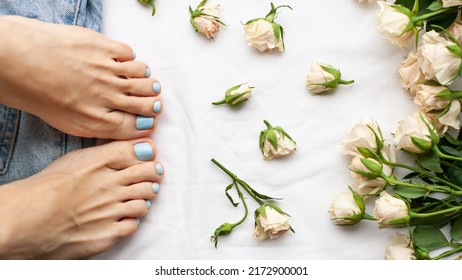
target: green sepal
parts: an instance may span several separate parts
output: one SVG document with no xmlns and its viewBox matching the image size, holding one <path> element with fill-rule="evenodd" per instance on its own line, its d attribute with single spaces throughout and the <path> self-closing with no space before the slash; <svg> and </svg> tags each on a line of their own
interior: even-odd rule
<svg viewBox="0 0 462 280">
<path fill-rule="evenodd" d="M 274 130 L 278 131 L 279 133 L 288 138 L 293 142 L 296 143 L 290 136 L 282 127 L 278 126 L 277 126 L 273 128 L 275 129 Z"/>
<path fill-rule="evenodd" d="M 360 160 L 365 167 L 370 170 L 375 177 L 375 178 L 379 177 L 382 173 L 383 168 L 382 164 L 374 162 L 371 160 L 364 158 L 360 158 Z"/>
<path fill-rule="evenodd" d="M 215 231 L 213 236 L 211 236 L 210 240 L 214 243 L 215 247 L 216 249 L 217 247 L 219 236 L 225 235 L 229 235 L 232 231 L 235 226 L 236 225 L 231 224 L 226 222 L 218 227 Z"/>
<path fill-rule="evenodd" d="M 266 139 L 268 140 L 275 150 L 279 149 L 278 148 L 277 139 L 275 134 L 274 129 L 269 129 L 266 134 Z"/>
<path fill-rule="evenodd" d="M 282 37 L 281 32 L 282 34 L 281 26 L 278 24 L 273 22 L 272 24 L 271 22 L 273 30 L 275 36 L 276 42 L 275 40 L 276 44 L 277 44 L 281 38 Z"/>
<path fill-rule="evenodd" d="M 443 90 L 435 95 L 435 97 L 442 99 L 449 100 L 453 99 L 453 95 L 451 91 L 447 88 L 444 90 Z"/>
<path fill-rule="evenodd" d="M 411 136 L 412 143 L 415 145 L 424 152 L 431 150 L 433 145 L 432 142 L 427 141 L 417 137 Z"/>
<path fill-rule="evenodd" d="M 151 6 L 152 12 L 152 16 L 154 16 L 156 12 L 156 8 L 155 5 L 154 0 L 138 0 L 140 3 L 145 4 L 149 4 Z"/>
</svg>

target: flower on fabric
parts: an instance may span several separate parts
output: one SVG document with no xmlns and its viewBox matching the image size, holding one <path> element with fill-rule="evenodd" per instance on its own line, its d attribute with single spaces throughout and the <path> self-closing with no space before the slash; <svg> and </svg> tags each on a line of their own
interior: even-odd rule
<svg viewBox="0 0 462 280">
<path fill-rule="evenodd" d="M 435 129 L 426 116 L 418 112 L 415 112 L 406 118 L 399 122 L 396 132 L 394 136 L 394 140 L 397 144 L 397 148 L 413 153 L 418 154 L 426 152 L 430 150 L 436 142 L 434 139 Z"/>
<path fill-rule="evenodd" d="M 244 25 L 244 29 L 248 45 L 253 47 L 262 52 L 272 53 L 273 50 L 277 50 L 281 52 L 285 52 L 284 39 L 284 32 L 283 27 L 274 21 L 277 15 L 277 11 L 279 8 L 286 7 L 292 9 L 291 6 L 283 5 L 276 7 L 271 2 L 271 9 L 269 13 L 263 18 L 258 18 L 247 21 Z"/>
<path fill-rule="evenodd" d="M 378 224 L 379 228 L 383 228 L 393 226 L 399 226 L 407 224 L 410 218 L 409 211 L 407 204 L 401 199 L 396 198 L 384 191 L 380 193 L 380 197 L 375 201 L 375 205 L 373 213 L 374 218 L 377 219 Z"/>
<path fill-rule="evenodd" d="M 306 86 L 311 93 L 315 94 L 319 94 L 328 93 L 333 91 L 337 88 L 339 84 L 350 84 L 354 82 L 353 80 L 349 81 L 345 81 L 341 79 L 341 74 L 340 70 L 328 64 L 323 63 L 319 62 L 313 62 L 310 68 L 306 77 Z"/>
<path fill-rule="evenodd" d="M 225 97 L 223 100 L 211 103 L 214 105 L 228 104 L 227 105 L 234 107 L 242 105 L 245 102 L 251 97 L 251 94 L 254 87 L 249 86 L 247 83 L 243 83 L 245 84 L 240 84 L 232 87 L 228 89 L 225 93 Z"/>
<path fill-rule="evenodd" d="M 459 130 L 461 125 L 460 120 L 461 109 L 461 105 L 459 100 L 453 100 L 448 105 L 443 112 L 439 112 L 428 114 L 427 115 L 430 119 L 435 120 L 435 124 L 438 129 L 440 135 L 445 133 L 449 127 Z"/>
<path fill-rule="evenodd" d="M 383 190 L 387 183 L 383 178 L 379 177 L 382 173 L 386 176 L 390 176 L 393 172 L 393 167 L 380 163 L 376 160 L 371 158 L 366 159 L 359 156 L 355 156 L 352 160 L 349 166 L 350 173 L 354 181 L 351 185 L 352 190 L 356 193 L 362 197 L 365 197 L 375 195 Z M 374 171 L 369 168 L 371 167 L 376 167 Z"/>
<path fill-rule="evenodd" d="M 415 260 L 416 258 L 414 253 L 414 249 L 410 240 L 409 237 L 399 232 L 396 232 L 392 240 L 391 244 L 386 250 L 384 260 Z"/>
<path fill-rule="evenodd" d="M 151 6 L 152 12 L 152 16 L 154 16 L 156 12 L 156 8 L 155 5 L 154 0 L 138 0 L 140 3 L 148 5 L 146 4 L 149 4 Z"/>
<path fill-rule="evenodd" d="M 415 92 L 414 101 L 420 108 L 421 112 L 428 113 L 434 111 L 440 110 L 444 110 L 449 104 L 451 100 L 440 98 L 436 95 L 448 89 L 443 86 L 439 86 L 420 84 L 415 87 Z"/>
<path fill-rule="evenodd" d="M 190 22 L 194 29 L 198 32 L 204 34 L 208 38 L 213 38 L 219 31 L 222 25 L 226 25 L 219 19 L 219 4 L 210 5 L 206 5 L 207 0 L 203 0 L 194 11 L 190 5 L 189 10 L 191 15 Z"/>
<path fill-rule="evenodd" d="M 291 227 L 288 222 L 289 216 L 277 207 L 273 205 L 269 205 L 263 204 L 255 211 L 255 226 L 253 234 L 253 239 L 260 241 L 268 238 L 273 239 L 278 238 L 286 234 L 289 230 L 293 231 Z"/>
<path fill-rule="evenodd" d="M 378 141 L 383 141 L 383 137 L 377 122 L 373 121 L 369 123 L 364 121 L 365 120 L 361 120 L 357 122 L 347 134 L 344 140 L 341 145 L 341 151 L 345 154 L 353 156 L 361 155 L 362 154 L 358 151 L 358 147 L 367 148 L 377 152 L 377 145 Z"/>
<path fill-rule="evenodd" d="M 408 9 L 402 6 L 388 3 L 384 1 L 377 1 L 380 9 L 377 14 L 376 26 L 380 34 L 394 45 L 400 48 L 404 48 L 411 49 L 413 46 L 414 40 L 414 32 L 415 28 L 411 19 L 411 11 Z"/>
<path fill-rule="evenodd" d="M 412 96 L 416 95 L 415 94 L 415 87 L 419 84 L 425 82 L 425 78 L 424 75 L 420 69 L 416 53 L 411 51 L 406 58 L 401 62 L 401 65 L 398 71 L 398 78 L 402 87 L 407 90 L 409 90 Z"/>
<path fill-rule="evenodd" d="M 296 142 L 285 132 L 283 128 L 278 126 L 272 127 L 270 123 L 265 120 L 264 122 L 267 126 L 266 130 L 261 131 L 260 136 L 260 148 L 262 152 L 264 159 L 269 160 L 282 157 L 288 155 L 296 150 Z"/>
<path fill-rule="evenodd" d="M 453 82 L 456 77 L 460 74 L 462 67 L 462 49 L 453 42 L 446 39 L 439 35 L 436 31 L 433 30 L 425 33 L 422 37 L 422 44 L 418 49 L 417 55 L 420 68 L 424 74 L 427 80 L 431 80 L 436 79 L 441 85 L 447 85 Z"/>
<path fill-rule="evenodd" d="M 443 6 L 443 7 L 447 8 L 445 7 L 461 6 L 462 4 L 462 0 L 442 0 Z"/>
<path fill-rule="evenodd" d="M 343 193 L 337 194 L 332 202 L 328 211 L 334 224 L 341 225 L 353 225 L 359 223 L 362 219 L 363 215 L 365 211 L 365 205 L 363 200 L 356 194 L 351 190 Z"/>
</svg>

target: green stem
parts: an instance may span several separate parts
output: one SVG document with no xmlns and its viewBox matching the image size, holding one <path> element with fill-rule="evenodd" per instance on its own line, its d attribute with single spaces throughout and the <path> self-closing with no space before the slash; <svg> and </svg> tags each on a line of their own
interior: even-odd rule
<svg viewBox="0 0 462 280">
<path fill-rule="evenodd" d="M 215 102 L 212 102 L 213 105 L 221 105 L 226 103 L 225 99 L 223 99 L 223 100 Z"/>
<path fill-rule="evenodd" d="M 389 161 L 382 157 L 381 159 L 384 164 L 402 168 L 410 170 L 418 173 L 429 178 L 436 180 L 449 186 L 455 189 L 462 190 L 462 187 L 456 185 L 448 181 L 433 174 L 417 168 L 400 163 L 394 162 Z"/>
<path fill-rule="evenodd" d="M 437 260 L 442 258 L 445 257 L 449 256 L 455 253 L 460 252 L 462 251 L 462 247 L 460 244 L 459 246 L 451 250 L 445 252 L 435 257 L 431 258 L 433 260 Z"/>
<path fill-rule="evenodd" d="M 437 15 L 439 15 L 447 12 L 452 10 L 456 10 L 453 8 L 444 8 L 439 10 L 426 14 L 420 16 L 412 17 L 413 22 L 416 23 L 420 21 L 422 21 L 428 19 Z"/>
<path fill-rule="evenodd" d="M 250 196 L 258 203 L 260 204 L 258 205 L 263 205 L 264 203 L 261 199 L 256 196 L 249 188 L 251 187 L 249 185 L 243 181 L 238 179 L 237 181 Z"/>
<path fill-rule="evenodd" d="M 458 161 L 462 161 L 462 158 L 449 155 L 445 154 L 439 150 L 439 149 L 435 144 L 433 147 L 433 151 L 435 151 L 438 156 L 442 158 L 447 159 Z"/>
<path fill-rule="evenodd" d="M 362 218 L 362 219 L 366 220 L 370 220 L 375 221 L 377 220 L 372 216 L 368 214 L 365 212 L 364 211 Z"/>
<path fill-rule="evenodd" d="M 445 186 L 439 186 L 421 185 L 395 180 L 387 176 L 381 176 L 381 179 L 382 178 L 390 184 L 393 185 L 397 185 L 425 190 L 430 192 L 434 192 L 443 193 L 451 195 L 462 195 L 462 191 L 454 191 L 450 189 L 445 188 Z"/>
<path fill-rule="evenodd" d="M 215 164 L 227 174 L 231 177 L 233 181 L 238 181 L 239 179 L 235 174 L 230 171 L 220 163 L 216 160 L 213 158 L 210 160 Z"/>
<path fill-rule="evenodd" d="M 237 222 L 233 224 L 233 228 L 239 225 L 243 222 L 244 222 L 248 215 L 248 207 L 246 203 L 242 193 L 239 189 L 238 185 L 236 183 L 236 188 L 238 195 L 241 200 L 243 204 L 245 209 L 245 213 L 242 219 Z"/>
<path fill-rule="evenodd" d="M 457 207 L 449 208 L 447 209 L 429 213 L 416 213 L 411 211 L 410 213 L 410 217 L 413 218 L 429 218 L 434 217 L 439 215 L 450 214 L 451 214 L 460 210 L 462 210 L 462 206 Z"/>
<path fill-rule="evenodd" d="M 352 80 L 347 81 L 340 79 L 338 80 L 338 84 L 348 85 L 353 83 L 356 81 Z"/>
</svg>

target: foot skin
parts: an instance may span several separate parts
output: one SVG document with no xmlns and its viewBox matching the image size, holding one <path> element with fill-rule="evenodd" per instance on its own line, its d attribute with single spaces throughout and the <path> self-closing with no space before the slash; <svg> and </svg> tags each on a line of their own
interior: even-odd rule
<svg viewBox="0 0 462 280">
<path fill-rule="evenodd" d="M 145 63 L 134 61 L 135 54 L 129 46 L 109 39 L 95 31 L 80 27 L 52 24 L 15 16 L 2 16 L 0 20 L 0 59 L 2 66 L 0 70 L 0 103 L 36 115 L 52 126 L 68 134 L 84 137 L 112 139 L 131 139 L 145 137 L 152 133 L 156 125 L 156 116 L 161 112 L 162 106 L 159 96 L 161 89 L 159 81 L 150 78 L 151 70 Z"/>
<path fill-rule="evenodd" d="M 0 190 L 0 219 L 2 223 L 0 230 L 0 259 L 30 259 L 34 258 L 59 259 L 77 259 L 86 258 L 105 251 L 121 239 L 134 233 L 137 229 L 140 217 L 146 215 L 151 205 L 151 200 L 155 198 L 159 190 L 159 183 L 163 176 L 163 166 L 155 160 L 155 149 L 151 139 L 140 139 L 130 141 L 116 141 L 104 145 L 76 151 L 67 154 L 53 163 L 41 172 L 29 178 L 2 186 Z"/>
</svg>

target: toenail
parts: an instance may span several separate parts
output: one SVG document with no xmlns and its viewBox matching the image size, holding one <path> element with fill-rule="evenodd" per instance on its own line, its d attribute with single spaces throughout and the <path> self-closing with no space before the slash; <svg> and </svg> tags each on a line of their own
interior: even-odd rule
<svg viewBox="0 0 462 280">
<path fill-rule="evenodd" d="M 156 163 L 156 170 L 158 175 L 163 175 L 164 172 L 162 164 L 158 163 Z"/>
<path fill-rule="evenodd" d="M 150 129 L 152 128 L 154 123 L 154 119 L 153 117 L 137 116 L 136 119 L 136 129 L 139 130 L 145 130 Z"/>
<path fill-rule="evenodd" d="M 156 101 L 153 106 L 153 112 L 158 113 L 161 111 L 161 103 L 160 101 Z"/>
<path fill-rule="evenodd" d="M 145 76 L 147 78 L 149 78 L 151 75 L 151 71 L 149 67 L 147 69 L 146 67 Z"/>
<path fill-rule="evenodd" d="M 159 94 L 161 90 L 161 87 L 159 82 L 154 82 L 152 88 L 153 88 L 153 92 L 156 94 Z"/>
<path fill-rule="evenodd" d="M 152 186 L 153 191 L 156 195 L 157 193 L 158 195 L 160 188 L 158 183 L 153 183 Z"/>
<path fill-rule="evenodd" d="M 136 58 L 136 54 L 132 49 L 132 59 L 134 60 Z"/>
<path fill-rule="evenodd" d="M 140 219 L 138 218 L 136 218 L 136 222 L 138 226 L 140 223 Z"/>
<path fill-rule="evenodd" d="M 147 200 L 145 200 L 146 205 L 147 209 L 150 209 L 151 205 L 151 201 Z"/>
<path fill-rule="evenodd" d="M 134 149 L 136 157 L 140 160 L 143 161 L 149 160 L 153 158 L 153 150 L 150 144 L 146 142 L 142 143 L 138 143 L 134 145 Z"/>
</svg>

